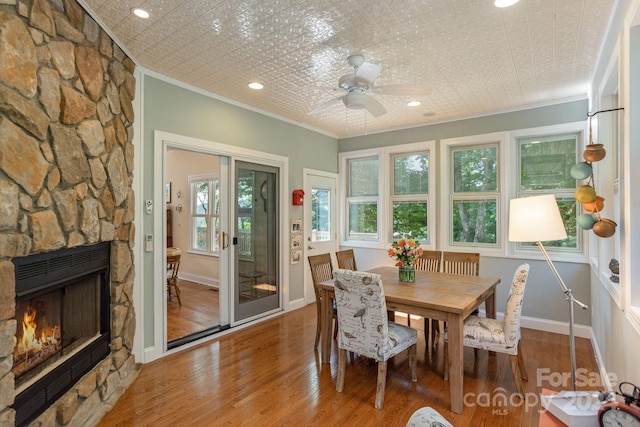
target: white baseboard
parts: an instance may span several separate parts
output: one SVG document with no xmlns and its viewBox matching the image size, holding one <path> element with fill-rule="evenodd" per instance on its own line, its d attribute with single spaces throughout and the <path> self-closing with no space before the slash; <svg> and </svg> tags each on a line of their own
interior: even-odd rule
<svg viewBox="0 0 640 427">
<path fill-rule="evenodd" d="M 604 390 L 613 390 L 613 386 L 611 383 L 610 378 L 606 370 L 605 366 L 596 337 L 592 328 L 591 335 L 591 340 L 593 349 L 595 354 L 596 362 L 599 368 L 600 372 L 600 376 Z"/>
<path fill-rule="evenodd" d="M 544 319 L 523 316 L 521 319 L 521 327 L 556 333 L 560 334 L 569 335 L 569 324 L 565 322 L 561 322 Z M 592 339 L 592 329 L 590 326 L 574 324 L 574 336 L 582 338 Z M 503 313 L 499 313 L 497 317 L 501 318 L 503 317 Z"/>
<path fill-rule="evenodd" d="M 208 277 L 196 275 L 188 273 L 184 273 L 180 272 L 178 275 L 179 279 L 190 281 L 198 283 L 216 288 L 219 288 L 219 280 L 215 278 Z"/>
<path fill-rule="evenodd" d="M 285 308 L 284 306 L 285 312 L 286 312 L 298 309 L 305 307 L 305 298 L 301 298 L 296 300 L 285 303 Z"/>
<path fill-rule="evenodd" d="M 566 322 L 562 322 L 545 319 L 536 318 L 525 316 L 521 316 L 521 327 L 548 332 L 569 335 L 569 324 Z M 586 338 L 594 341 L 592 329 L 590 326 L 574 324 L 574 337 Z M 500 312 L 496 312 L 496 318 L 501 321 L 504 317 L 504 313 Z M 486 314 L 484 309 L 480 309 L 480 315 L 483 316 Z"/>
</svg>

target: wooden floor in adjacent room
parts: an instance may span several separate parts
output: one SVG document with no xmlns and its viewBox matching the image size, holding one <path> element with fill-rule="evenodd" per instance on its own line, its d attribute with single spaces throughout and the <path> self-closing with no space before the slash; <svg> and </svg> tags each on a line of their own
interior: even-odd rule
<svg viewBox="0 0 640 427">
<path fill-rule="evenodd" d="M 177 298 L 173 296 L 167 300 L 167 340 L 169 341 L 213 327 L 220 325 L 219 308 L 219 292 L 217 288 L 181 279 L 177 281 L 181 292 L 181 304 L 179 304 Z"/>
<path fill-rule="evenodd" d="M 138 378 L 99 425 L 106 426 L 404 426 L 414 411 L 424 406 L 432 406 L 455 426 L 538 426 L 541 389 L 570 390 L 570 384 L 550 383 L 547 378 L 557 379 L 560 373 L 570 373 L 569 336 L 526 329 L 522 329 L 522 348 L 529 379 L 525 384 L 526 404 L 502 404 L 504 396 L 509 401 L 515 389 L 507 356 L 480 351 L 475 359 L 473 349 L 465 349 L 464 388 L 466 407 L 461 415 L 449 411 L 449 384 L 442 379 L 443 345 L 441 340 L 426 350 L 422 337 L 418 343 L 418 382 L 412 382 L 405 352 L 389 362 L 384 407 L 380 410 L 374 409 L 377 368 L 375 363 L 362 357 L 348 361 L 344 393 L 336 393 L 337 353 L 334 345 L 330 364 L 323 365 L 313 347 L 316 324 L 316 305 L 311 305 L 225 336 L 218 339 L 144 365 Z M 577 366 L 586 370 L 580 378 L 600 378 L 590 340 L 578 338 L 576 342 Z M 410 323 L 419 330 L 424 322 L 416 319 Z M 590 389 L 600 389 L 600 384 L 590 384 Z M 397 322 L 406 323 L 406 318 L 397 317 Z"/>
</svg>

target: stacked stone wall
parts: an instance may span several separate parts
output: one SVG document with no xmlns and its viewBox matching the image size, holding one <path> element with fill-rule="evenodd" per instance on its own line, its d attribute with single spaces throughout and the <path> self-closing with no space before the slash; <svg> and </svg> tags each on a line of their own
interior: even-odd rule
<svg viewBox="0 0 640 427">
<path fill-rule="evenodd" d="M 134 264 L 133 260 L 135 200 L 132 187 L 134 149 L 132 144 L 134 115 L 132 104 L 135 94 L 134 64 L 85 11 L 73 0 L 0 0 L 0 425 L 14 425 L 16 412 L 11 408 L 15 397 L 12 357 L 16 327 L 15 314 L 15 277 L 11 258 L 107 241 L 111 242 L 111 354 L 37 419 L 32 425 L 91 425 L 97 422 L 135 377 L 139 368 L 132 354 L 135 320 L 133 297 Z"/>
</svg>

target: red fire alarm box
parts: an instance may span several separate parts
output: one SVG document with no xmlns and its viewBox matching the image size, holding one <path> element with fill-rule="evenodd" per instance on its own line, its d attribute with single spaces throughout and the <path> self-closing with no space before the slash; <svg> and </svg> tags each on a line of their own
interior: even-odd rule
<svg viewBox="0 0 640 427">
<path fill-rule="evenodd" d="M 293 191 L 292 196 L 292 204 L 295 206 L 302 206 L 303 204 L 304 191 L 301 189 L 297 189 Z"/>
</svg>

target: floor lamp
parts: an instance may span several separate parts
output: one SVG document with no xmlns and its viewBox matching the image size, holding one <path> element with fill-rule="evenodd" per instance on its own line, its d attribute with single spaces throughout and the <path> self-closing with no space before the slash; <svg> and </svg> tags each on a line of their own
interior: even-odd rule
<svg viewBox="0 0 640 427">
<path fill-rule="evenodd" d="M 571 289 L 567 288 L 544 247 L 542 241 L 565 240 L 567 236 L 556 200 L 555 195 L 550 194 L 513 199 L 510 202 L 509 227 L 509 242 L 535 242 L 538 246 L 562 289 L 569 303 L 569 324 L 572 390 L 576 391 L 576 363 L 574 337 L 574 303 L 583 309 L 588 310 L 588 306 L 575 299 Z"/>
</svg>

